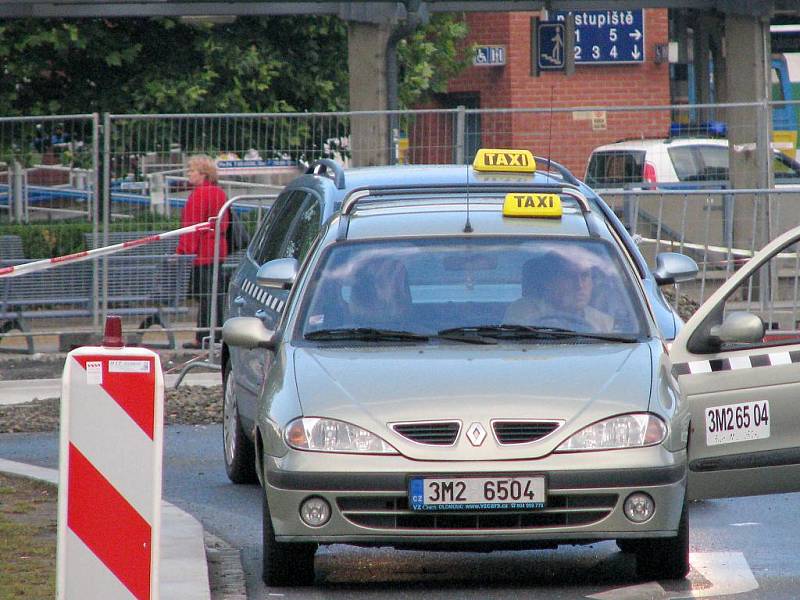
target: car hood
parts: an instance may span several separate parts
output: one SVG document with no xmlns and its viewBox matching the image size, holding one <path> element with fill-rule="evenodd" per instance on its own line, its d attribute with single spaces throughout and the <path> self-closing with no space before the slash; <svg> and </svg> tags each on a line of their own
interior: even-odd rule
<svg viewBox="0 0 800 600">
<path fill-rule="evenodd" d="M 480 460 L 530 458 L 547 455 L 568 436 L 591 423 L 611 415 L 647 410 L 651 391 L 652 363 L 651 351 L 646 343 L 624 344 L 525 345 L 503 344 L 494 347 L 456 345 L 391 347 L 376 345 L 353 347 L 303 347 L 295 349 L 294 357 L 297 389 L 304 416 L 327 417 L 353 423 L 382 437 L 407 457 L 422 460 Z M 537 419 L 563 421 L 557 431 L 535 442 L 510 446 L 498 444 L 491 433 L 491 421 L 497 419 Z M 454 445 L 447 447 L 423 445 L 408 440 L 391 429 L 390 424 L 399 422 L 459 420 L 463 426 Z M 480 445 L 474 446 L 464 434 L 474 422 L 481 423 L 488 434 Z"/>
</svg>

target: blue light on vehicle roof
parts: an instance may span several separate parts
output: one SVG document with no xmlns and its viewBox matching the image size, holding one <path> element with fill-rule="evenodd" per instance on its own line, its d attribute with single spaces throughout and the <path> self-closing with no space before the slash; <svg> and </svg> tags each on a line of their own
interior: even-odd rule
<svg viewBox="0 0 800 600">
<path fill-rule="evenodd" d="M 712 137 L 718 137 L 722 138 L 727 136 L 727 128 L 726 123 L 721 121 L 712 120 L 699 123 L 681 123 L 675 122 L 671 123 L 669 133 L 669 137 L 705 136 Z"/>
</svg>

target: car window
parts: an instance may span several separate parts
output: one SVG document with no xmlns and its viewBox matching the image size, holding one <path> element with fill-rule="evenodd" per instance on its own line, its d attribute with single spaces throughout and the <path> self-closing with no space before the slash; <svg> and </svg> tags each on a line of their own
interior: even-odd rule
<svg viewBox="0 0 800 600">
<path fill-rule="evenodd" d="M 762 265 L 750 276 L 742 281 L 725 300 L 723 308 L 723 319 L 733 312 L 742 311 L 754 313 L 763 320 L 766 330 L 763 342 L 754 344 L 735 344 L 723 345 L 722 350 L 737 350 L 745 348 L 784 343 L 800 343 L 800 313 L 797 308 L 800 304 L 800 244 L 795 244 L 784 249 Z"/>
<path fill-rule="evenodd" d="M 645 152 L 639 151 L 626 150 L 624 151 L 602 151 L 593 153 L 591 157 L 587 168 L 586 183 L 591 186 L 602 187 L 618 187 L 626 184 L 639 183 L 643 182 L 643 173 Z"/>
<path fill-rule="evenodd" d="M 728 150 L 726 146 L 706 145 L 683 145 L 668 148 L 668 152 L 679 181 L 716 181 L 728 179 Z"/>
<path fill-rule="evenodd" d="M 299 322 L 303 335 L 322 329 L 364 327 L 400 330 L 429 335 L 445 329 L 505 324 L 526 327 L 559 327 L 582 332 L 640 335 L 644 331 L 642 305 L 628 271 L 624 267 L 618 250 L 606 242 L 544 239 L 449 238 L 439 239 L 348 242 L 331 246 L 316 267 Z"/>
<path fill-rule="evenodd" d="M 311 246 L 320 228 L 321 210 L 321 201 L 319 197 L 310 192 L 297 214 L 287 241 L 282 253 L 284 257 L 292 257 L 302 262 Z"/>
<path fill-rule="evenodd" d="M 258 259 L 263 253 L 263 247 L 266 242 L 266 237 L 277 217 L 285 208 L 290 192 L 281 193 L 270 208 L 253 238 L 248 248 L 248 256 L 259 264 Z"/>
<path fill-rule="evenodd" d="M 263 265 L 267 261 L 281 257 L 281 251 L 285 246 L 290 228 L 308 193 L 301 190 L 293 190 L 281 201 L 277 201 L 266 218 L 261 230 L 259 239 L 254 244 L 252 255 L 253 260 L 259 265 Z"/>
</svg>

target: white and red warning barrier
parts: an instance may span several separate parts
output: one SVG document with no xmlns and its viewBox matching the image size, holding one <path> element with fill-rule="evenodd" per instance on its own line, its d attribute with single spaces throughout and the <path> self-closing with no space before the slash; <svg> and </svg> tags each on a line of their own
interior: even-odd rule
<svg viewBox="0 0 800 600">
<path fill-rule="evenodd" d="M 207 221 L 185 227 L 153 235 L 108 246 L 52 258 L 39 260 L 11 266 L 0 267 L 0 277 L 12 277 L 52 268 L 61 264 L 78 262 L 116 253 L 130 248 L 173 237 L 193 232 L 212 230 L 217 217 L 213 217 Z"/>
<path fill-rule="evenodd" d="M 162 464 L 164 383 L 159 356 L 146 348 L 123 348 L 120 317 L 108 317 L 103 347 L 80 347 L 67 355 L 62 381 L 57 576 L 57 598 L 63 600 L 158 599 L 158 577 Z"/>
</svg>

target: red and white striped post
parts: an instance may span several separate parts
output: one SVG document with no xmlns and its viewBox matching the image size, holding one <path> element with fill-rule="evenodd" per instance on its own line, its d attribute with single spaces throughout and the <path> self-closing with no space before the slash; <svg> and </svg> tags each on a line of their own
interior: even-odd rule
<svg viewBox="0 0 800 600">
<path fill-rule="evenodd" d="M 57 577 L 57 598 L 65 600 L 157 599 L 162 465 L 164 382 L 158 355 L 145 348 L 124 348 L 120 317 L 108 317 L 103 346 L 78 348 L 68 354 L 62 379 Z"/>
</svg>

